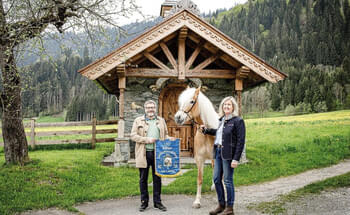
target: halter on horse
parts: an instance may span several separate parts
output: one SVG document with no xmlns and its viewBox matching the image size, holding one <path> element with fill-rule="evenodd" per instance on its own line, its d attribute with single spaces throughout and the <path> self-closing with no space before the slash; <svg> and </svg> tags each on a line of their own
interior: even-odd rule
<svg viewBox="0 0 350 215">
<path fill-rule="evenodd" d="M 196 104 L 198 99 L 198 93 L 197 95 L 195 94 L 194 98 L 190 101 L 191 107 L 190 106 L 189 110 L 184 111 L 180 109 L 179 111 L 183 111 L 188 117 L 190 122 L 191 121 L 194 124 L 200 125 L 201 124 L 196 121 L 195 120 L 189 113 L 191 112 L 193 108 Z"/>
<path fill-rule="evenodd" d="M 196 89 L 194 88 L 189 88 L 182 92 L 179 98 L 179 110 L 175 115 L 175 122 L 181 125 L 190 120 L 199 125 L 202 124 L 209 128 L 218 128 L 218 116 L 212 104 L 206 96 L 200 92 L 200 87 Z M 212 153 L 214 140 L 214 136 L 204 135 L 198 128 L 194 140 L 194 159 L 195 159 L 198 171 L 197 180 L 197 193 L 196 198 L 193 204 L 193 207 L 198 208 L 200 207 L 201 191 L 203 176 L 204 164 L 206 159 L 212 159 Z"/>
</svg>

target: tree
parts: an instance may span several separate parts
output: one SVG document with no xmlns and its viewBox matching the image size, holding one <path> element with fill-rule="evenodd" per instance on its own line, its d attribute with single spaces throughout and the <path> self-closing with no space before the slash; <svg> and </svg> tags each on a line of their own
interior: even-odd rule
<svg viewBox="0 0 350 215">
<path fill-rule="evenodd" d="M 268 99 L 270 96 L 267 91 L 266 87 L 260 87 L 257 92 L 257 105 L 259 112 L 260 116 L 263 117 L 265 111 L 267 111 L 269 106 L 269 101 Z"/>
<path fill-rule="evenodd" d="M 5 160 L 7 164 L 23 164 L 29 160 L 28 151 L 28 146 L 22 121 L 21 90 L 21 79 L 19 71 L 16 64 L 16 56 L 20 53 L 22 48 L 29 44 L 34 39 L 42 37 L 47 34 L 57 31 L 61 33 L 67 30 L 76 31 L 81 31 L 85 29 L 91 40 L 95 40 L 94 35 L 101 35 L 99 34 L 92 34 L 93 30 L 100 29 L 102 33 L 104 28 L 111 25 L 119 29 L 117 24 L 114 20 L 121 16 L 126 16 L 137 9 L 132 0 L 119 0 L 115 1 L 107 0 L 44 0 L 40 1 L 34 0 L 0 0 L 0 68 L 2 76 L 1 83 L 2 128 L 4 143 Z"/>
<path fill-rule="evenodd" d="M 271 108 L 276 111 L 280 109 L 281 101 L 282 101 L 281 96 L 281 90 L 279 89 L 280 83 L 276 83 L 278 84 L 272 85 L 270 92 Z"/>
</svg>

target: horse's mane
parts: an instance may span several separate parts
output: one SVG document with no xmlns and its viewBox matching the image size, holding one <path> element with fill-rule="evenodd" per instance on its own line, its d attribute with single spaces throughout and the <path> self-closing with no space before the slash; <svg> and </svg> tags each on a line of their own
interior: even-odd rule
<svg viewBox="0 0 350 215">
<path fill-rule="evenodd" d="M 208 128 L 217 128 L 218 126 L 218 119 L 219 119 L 218 115 L 215 110 L 213 105 L 209 99 L 201 92 L 200 91 L 197 101 L 199 105 L 200 115 L 200 117 L 204 123 Z M 185 105 L 193 98 L 196 89 L 194 88 L 188 88 L 180 94 L 179 99 L 179 108 L 183 110 Z"/>
</svg>

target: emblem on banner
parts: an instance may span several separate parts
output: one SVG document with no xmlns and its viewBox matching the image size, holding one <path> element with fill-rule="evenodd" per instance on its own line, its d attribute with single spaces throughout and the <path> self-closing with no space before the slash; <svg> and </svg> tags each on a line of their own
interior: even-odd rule
<svg viewBox="0 0 350 215">
<path fill-rule="evenodd" d="M 178 139 L 172 141 L 168 139 L 164 140 L 157 140 L 155 146 L 155 164 L 156 174 L 161 177 L 175 177 L 179 175 L 180 173 L 180 159 L 179 161 L 180 153 L 180 140 Z"/>
</svg>

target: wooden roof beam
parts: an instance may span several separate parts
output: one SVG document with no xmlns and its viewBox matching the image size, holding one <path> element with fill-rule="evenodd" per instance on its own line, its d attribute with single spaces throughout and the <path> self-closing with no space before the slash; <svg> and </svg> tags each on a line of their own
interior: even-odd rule
<svg viewBox="0 0 350 215">
<path fill-rule="evenodd" d="M 164 42 L 166 43 L 167 42 L 174 38 L 176 38 L 178 34 L 178 32 L 174 32 L 174 33 L 164 38 L 163 41 Z"/>
<path fill-rule="evenodd" d="M 225 54 L 221 56 L 221 59 L 231 66 L 235 68 L 239 68 L 242 64 L 232 58 L 226 54 Z"/>
<path fill-rule="evenodd" d="M 234 70 L 216 69 L 210 69 L 206 70 L 200 70 L 196 71 L 192 70 L 189 70 L 186 75 L 187 78 L 209 78 L 228 79 L 234 79 L 236 76 L 234 72 Z"/>
<path fill-rule="evenodd" d="M 193 32 L 191 30 L 188 34 L 188 38 L 195 42 L 195 43 L 199 43 L 201 39 L 202 38 Z"/>
<path fill-rule="evenodd" d="M 145 59 L 142 57 L 144 56 L 143 53 L 140 53 L 136 55 L 131 59 L 128 60 L 131 62 L 133 63 L 131 64 L 135 64 L 137 65 L 144 61 Z M 169 44 L 167 45 L 169 46 L 175 42 L 176 40 L 171 41 L 170 40 L 174 38 L 179 34 L 175 33 L 173 34 L 172 34 L 162 40 L 162 42 Z M 158 53 L 161 49 L 149 49 L 153 51 L 147 51 L 150 52 L 154 55 Z M 158 47 L 158 46 L 159 45 L 155 46 Z M 168 42 L 169 40 L 170 42 Z"/>
<path fill-rule="evenodd" d="M 157 44 L 155 44 L 151 46 L 146 49 L 145 48 L 145 52 L 151 53 L 152 52 L 159 47 L 159 46 L 158 42 Z"/>
<path fill-rule="evenodd" d="M 200 64 L 193 69 L 193 72 L 196 72 L 202 70 L 206 67 L 212 63 L 219 57 L 222 55 L 222 52 L 219 51 L 219 52 L 215 54 L 208 58 Z"/>
<path fill-rule="evenodd" d="M 176 70 L 177 71 L 178 70 L 177 65 L 177 63 L 171 52 L 168 47 L 163 41 L 162 43 L 161 41 L 160 46 L 162 49 L 164 53 L 173 67 L 175 71 Z"/>
<path fill-rule="evenodd" d="M 167 66 L 164 64 L 159 60 L 151 54 L 147 52 L 145 52 L 144 55 L 145 57 L 157 66 L 163 70 L 168 71 L 172 70 Z"/>
<path fill-rule="evenodd" d="M 121 66 L 117 66 L 116 71 L 118 77 L 124 77 L 125 75 L 125 65 L 123 64 L 119 65 Z"/>
<path fill-rule="evenodd" d="M 227 54 L 223 54 L 220 58 L 224 61 L 231 66 L 235 68 L 238 68 L 241 64 L 233 59 L 229 56 Z M 188 38 L 192 40 L 193 42 L 198 43 L 200 42 L 201 38 L 201 37 L 193 32 L 191 32 L 188 34 Z M 208 42 L 204 44 L 204 48 L 213 53 L 217 52 L 217 48 L 210 43 Z"/>
<path fill-rule="evenodd" d="M 126 72 L 126 76 L 129 77 L 133 77 L 152 78 L 175 78 L 179 75 L 178 74 L 175 70 L 166 70 L 155 68 L 127 68 Z"/>
<path fill-rule="evenodd" d="M 206 43 L 205 40 L 201 40 L 197 45 L 197 46 L 188 60 L 186 64 L 186 70 L 188 70 L 192 65 L 195 60 L 199 54 L 201 50 L 205 44 Z"/>
<path fill-rule="evenodd" d="M 205 49 L 201 49 L 200 54 L 201 55 L 206 58 L 210 58 L 208 57 L 211 56 L 211 52 L 209 51 L 204 52 L 203 50 Z M 214 62 L 219 66 L 223 68 L 227 68 L 227 66 L 231 66 L 231 65 L 227 63 L 228 64 L 225 64 L 219 61 Z M 191 43 L 187 43 L 187 45 L 193 49 L 196 49 L 197 46 L 196 46 Z M 207 42 L 202 45 L 204 46 L 202 47 L 204 47 L 206 43 L 209 43 Z M 220 57 L 222 60 L 222 58 L 225 54 Z"/>
<path fill-rule="evenodd" d="M 245 66 L 241 66 L 236 72 L 236 74 L 237 78 L 244 79 L 248 77 L 250 72 L 250 69 L 249 68 Z"/>
</svg>

